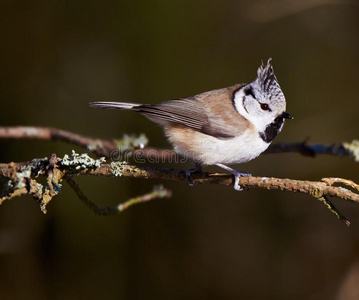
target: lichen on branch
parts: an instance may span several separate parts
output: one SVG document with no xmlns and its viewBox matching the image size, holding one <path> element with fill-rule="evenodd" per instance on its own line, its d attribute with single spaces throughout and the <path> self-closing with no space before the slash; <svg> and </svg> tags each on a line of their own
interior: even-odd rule
<svg viewBox="0 0 359 300">
<path fill-rule="evenodd" d="M 82 146 L 101 157 L 97 159 L 91 158 L 87 153 L 83 154 L 72 153 L 61 158 L 54 154 L 49 158 L 34 159 L 30 162 L 6 163 L 0 163 L 0 180 L 4 184 L 0 196 L 0 204 L 7 200 L 26 194 L 30 195 L 40 203 L 41 210 L 46 214 L 47 206 L 52 199 L 59 194 L 62 188 L 62 182 L 64 178 L 81 200 L 98 214 L 105 215 L 117 213 L 134 204 L 157 198 L 169 197 L 171 192 L 163 188 L 154 189 L 151 193 L 134 198 L 114 208 L 99 208 L 85 196 L 75 181 L 73 175 L 105 176 L 110 177 L 125 177 L 149 179 L 157 179 L 188 182 L 185 172 L 180 170 L 150 166 L 138 166 L 129 164 L 125 161 L 112 161 L 108 164 L 105 157 L 111 157 L 111 153 L 125 151 L 134 154 L 141 154 L 143 159 L 154 153 L 160 158 L 165 159 L 172 156 L 172 151 L 145 147 L 148 141 L 144 136 L 125 136 L 123 141 L 112 141 L 86 137 L 73 133 L 53 128 L 37 127 L 0 127 L 0 138 L 29 138 L 51 140 L 59 139 L 77 145 Z M 240 177 L 239 183 L 242 188 L 261 188 L 269 190 L 279 190 L 287 192 L 298 192 L 307 194 L 324 203 L 329 209 L 334 214 L 348 226 L 349 223 L 330 201 L 328 197 L 337 197 L 359 205 L 359 185 L 349 179 L 335 178 L 324 178 L 318 181 L 312 181 L 266 177 Z M 297 143 L 280 143 L 272 145 L 265 153 L 279 153 L 292 152 L 311 157 L 324 154 L 353 157 L 359 162 L 359 140 L 353 140 L 353 142 L 327 146 L 323 145 L 308 145 L 306 141 Z M 212 184 L 233 186 L 233 176 L 224 174 L 201 172 L 192 173 L 190 180 L 196 184 Z M 46 177 L 46 184 L 42 184 L 38 181 L 38 177 Z"/>
</svg>

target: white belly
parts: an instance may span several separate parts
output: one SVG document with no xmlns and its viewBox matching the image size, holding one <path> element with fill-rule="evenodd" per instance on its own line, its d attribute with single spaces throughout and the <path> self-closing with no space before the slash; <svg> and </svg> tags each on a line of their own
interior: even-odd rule
<svg viewBox="0 0 359 300">
<path fill-rule="evenodd" d="M 172 135 L 167 135 L 174 146 L 177 152 L 184 156 L 198 161 L 206 165 L 213 165 L 217 163 L 228 164 L 245 163 L 257 157 L 268 148 L 269 144 L 262 140 L 259 135 L 253 137 L 253 132 L 248 131 L 241 135 L 241 136 L 229 139 L 220 139 L 197 132 L 190 137 L 188 135 L 186 141 L 183 140 L 183 135 L 176 136 L 175 132 L 172 132 Z"/>
</svg>

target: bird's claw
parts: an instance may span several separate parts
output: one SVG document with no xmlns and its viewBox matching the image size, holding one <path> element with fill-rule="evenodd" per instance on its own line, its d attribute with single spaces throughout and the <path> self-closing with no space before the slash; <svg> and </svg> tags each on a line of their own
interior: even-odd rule
<svg viewBox="0 0 359 300">
<path fill-rule="evenodd" d="M 199 172 L 203 171 L 202 170 L 202 167 L 200 165 L 196 164 L 196 167 L 185 171 L 185 176 L 187 180 L 189 186 L 195 186 L 196 184 L 192 181 L 191 181 L 190 177 L 192 173 Z"/>
<path fill-rule="evenodd" d="M 242 191 L 244 190 L 240 187 L 239 182 L 240 177 L 247 177 L 252 176 L 252 174 L 244 172 L 238 171 L 227 166 L 222 164 L 215 164 L 218 166 L 226 170 L 231 172 L 234 176 L 234 189 L 237 191 Z"/>
<path fill-rule="evenodd" d="M 242 191 L 244 190 L 240 187 L 239 182 L 240 175 L 234 175 L 234 189 L 237 191 Z"/>
<path fill-rule="evenodd" d="M 243 191 L 243 187 L 242 189 L 239 184 L 240 177 L 247 177 L 252 176 L 252 174 L 238 171 L 237 170 L 234 174 L 233 172 L 234 178 L 234 189 L 237 191 Z"/>
<path fill-rule="evenodd" d="M 195 186 L 196 184 L 192 181 L 191 181 L 190 177 L 193 172 L 191 172 L 192 168 L 191 170 L 186 170 L 185 172 L 185 176 L 187 180 L 188 185 L 191 186 Z"/>
</svg>

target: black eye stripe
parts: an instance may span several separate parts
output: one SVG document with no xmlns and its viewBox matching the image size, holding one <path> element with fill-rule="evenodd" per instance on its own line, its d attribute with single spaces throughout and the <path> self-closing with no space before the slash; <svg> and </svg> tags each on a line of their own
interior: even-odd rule
<svg viewBox="0 0 359 300">
<path fill-rule="evenodd" d="M 249 113 L 246 107 L 245 102 L 245 97 L 243 97 L 242 102 L 243 107 L 247 113 Z"/>
<path fill-rule="evenodd" d="M 251 96 L 255 99 L 256 99 L 254 95 L 253 90 L 250 86 L 249 88 L 245 89 L 244 93 L 245 93 L 246 96 L 250 95 Z"/>
</svg>

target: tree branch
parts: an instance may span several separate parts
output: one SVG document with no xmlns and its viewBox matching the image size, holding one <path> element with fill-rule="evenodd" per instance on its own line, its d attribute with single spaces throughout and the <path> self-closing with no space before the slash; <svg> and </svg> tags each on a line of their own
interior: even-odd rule
<svg viewBox="0 0 359 300">
<path fill-rule="evenodd" d="M 152 155 L 155 151 L 157 156 L 162 160 L 165 160 L 177 154 L 171 150 L 146 147 L 147 139 L 143 136 L 137 137 L 125 135 L 122 139 L 116 140 L 108 140 L 88 137 L 67 131 L 49 127 L 36 127 L 16 126 L 14 127 L 0 127 L 0 139 L 28 139 L 59 140 L 83 147 L 99 156 L 111 157 L 116 156 L 121 156 L 122 152 L 132 151 L 134 156 L 139 156 L 146 158 Z M 282 153 L 298 153 L 305 156 L 314 157 L 317 155 L 322 155 L 347 156 L 354 157 L 356 161 L 359 161 L 359 140 L 354 140 L 350 143 L 341 143 L 334 145 L 307 144 L 306 140 L 302 142 L 292 143 L 279 143 L 271 145 L 263 154 Z"/>
<path fill-rule="evenodd" d="M 116 214 L 134 204 L 143 202 L 156 198 L 169 197 L 170 192 L 164 189 L 156 189 L 151 193 L 131 199 L 127 202 L 114 208 L 99 208 L 86 197 L 72 177 L 73 174 L 82 175 L 117 177 L 127 177 L 149 179 L 162 179 L 176 181 L 188 181 L 184 171 L 172 169 L 147 166 L 140 167 L 123 162 L 113 161 L 109 164 L 104 163 L 106 159 L 102 158 L 95 160 L 85 154 L 80 155 L 73 152 L 71 156 L 66 155 L 61 159 L 54 154 L 49 158 L 35 159 L 30 162 L 8 163 L 0 163 L 0 180 L 4 182 L 3 192 L 0 196 L 0 204 L 5 201 L 24 194 L 28 194 L 34 197 L 40 204 L 41 209 L 45 214 L 48 203 L 61 191 L 61 183 L 64 178 L 80 199 L 96 213 L 102 215 Z M 16 139 L 29 138 L 51 140 L 61 140 L 84 147 L 100 156 L 113 157 L 114 152 L 118 153 L 127 152 L 147 158 L 156 153 L 157 157 L 164 158 L 172 157 L 173 151 L 153 148 L 143 148 L 147 140 L 142 136 L 138 138 L 126 136 L 121 141 L 112 141 L 86 137 L 70 132 L 52 128 L 36 127 L 0 127 L 0 138 L 9 138 Z M 244 188 L 262 188 L 270 190 L 276 190 L 305 193 L 321 201 L 341 220 L 349 226 L 349 223 L 334 206 L 327 197 L 337 197 L 354 203 L 359 204 L 359 185 L 350 180 L 339 178 L 324 178 L 319 181 L 312 181 L 266 177 L 252 177 L 240 177 L 239 184 Z M 265 153 L 278 153 L 293 152 L 308 156 L 323 154 L 352 156 L 359 161 L 359 142 L 355 140 L 351 143 L 344 143 L 330 146 L 320 145 L 308 145 L 306 141 L 299 143 L 281 143 L 271 146 Z M 232 175 L 202 172 L 192 173 L 190 180 L 195 184 L 203 184 L 234 185 L 234 179 Z M 40 175 L 46 178 L 45 186 L 39 183 L 37 179 Z"/>
<path fill-rule="evenodd" d="M 61 186 L 60 182 L 64 177 L 75 191 L 80 199 L 98 214 L 112 214 L 122 210 L 118 207 L 111 209 L 100 209 L 86 198 L 72 178 L 72 174 L 97 176 L 141 178 L 146 179 L 162 179 L 188 182 L 184 172 L 180 170 L 145 166 L 140 167 L 121 162 L 114 162 L 106 164 L 99 160 L 95 160 L 84 154 L 80 155 L 73 153 L 71 157 L 66 156 L 62 159 L 53 154 L 50 159 L 37 159 L 27 163 L 18 163 L 0 164 L 0 178 L 7 179 L 7 187 L 0 199 L 0 204 L 4 201 L 23 194 L 30 194 L 37 200 L 41 200 L 41 209 L 45 214 L 47 205 L 53 197 L 57 195 Z M 270 190 L 276 190 L 305 193 L 323 202 L 337 217 L 348 225 L 349 223 L 335 208 L 329 201 L 327 197 L 337 197 L 354 203 L 359 204 L 359 186 L 350 180 L 338 178 L 324 178 L 320 181 L 312 181 L 276 178 L 270 177 L 252 177 L 241 177 L 239 183 L 244 188 L 262 188 Z M 191 181 L 195 184 L 203 184 L 234 185 L 234 179 L 232 175 L 202 172 L 198 172 L 191 175 Z M 48 184 L 43 188 L 35 179 L 40 176 L 45 176 Z M 131 200 L 130 204 L 121 207 L 127 207 L 135 203 L 143 202 L 145 200 Z M 157 193 L 149 197 L 147 196 L 138 199 L 150 199 L 157 198 Z M 333 186 L 338 183 L 355 190 L 350 190 L 341 186 Z"/>
<path fill-rule="evenodd" d="M 109 157 L 109 154 L 114 150 L 118 148 L 115 142 L 107 140 L 95 138 L 86 137 L 78 134 L 56 128 L 46 127 L 20 126 L 16 126 L 12 127 L 0 127 L 0 138 L 5 139 L 34 139 L 47 140 L 49 141 L 54 140 L 58 140 L 66 142 L 86 148 L 87 148 L 96 153 L 97 155 Z"/>
<path fill-rule="evenodd" d="M 94 202 L 90 201 L 82 191 L 78 185 L 74 180 L 72 175 L 68 174 L 64 177 L 70 186 L 75 192 L 79 199 L 96 214 L 103 216 L 114 215 L 122 212 L 127 209 L 131 206 L 137 204 L 150 201 L 157 198 L 168 198 L 172 196 L 172 192 L 170 190 L 166 189 L 162 186 L 155 186 L 152 192 L 135 198 L 130 199 L 123 203 L 118 205 L 117 207 L 101 207 L 97 206 Z"/>
</svg>

